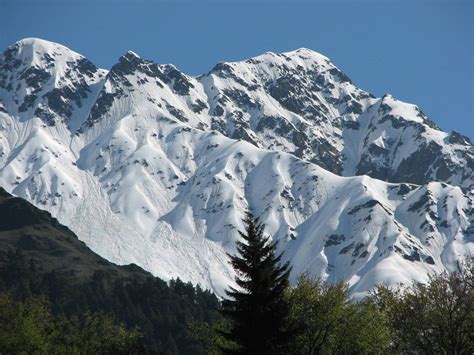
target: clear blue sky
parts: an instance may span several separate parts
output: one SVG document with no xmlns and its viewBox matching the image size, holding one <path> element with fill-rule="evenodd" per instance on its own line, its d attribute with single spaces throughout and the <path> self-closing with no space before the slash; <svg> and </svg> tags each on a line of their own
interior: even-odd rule
<svg viewBox="0 0 474 355">
<path fill-rule="evenodd" d="M 268 51 L 280 52 L 306 47 L 325 54 L 337 65 L 360 87 L 378 96 L 388 92 L 400 99 L 417 104 L 444 130 L 457 130 L 474 140 L 474 59 L 474 0 L 390 0 L 240 1 L 222 0 L 218 1 L 108 0 L 0 0 L 0 50 L 22 38 L 37 37 L 61 43 L 86 56 L 99 67 L 110 68 L 125 51 L 131 49 L 143 57 L 162 63 L 173 63 L 186 73 L 199 74 L 209 71 L 217 62 L 241 60 Z"/>
</svg>

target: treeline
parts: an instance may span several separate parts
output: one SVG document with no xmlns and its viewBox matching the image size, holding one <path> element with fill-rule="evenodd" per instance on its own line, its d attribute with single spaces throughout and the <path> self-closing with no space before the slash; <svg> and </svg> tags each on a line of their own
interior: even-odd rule
<svg viewBox="0 0 474 355">
<path fill-rule="evenodd" d="M 211 326 L 197 323 L 193 325 L 195 339 L 211 354 L 386 354 L 474 354 L 474 268 L 471 262 L 456 272 L 431 277 L 426 284 L 416 283 L 407 288 L 389 288 L 381 285 L 362 301 L 355 301 L 350 298 L 347 284 L 342 283 L 330 284 L 306 275 L 301 276 L 294 288 L 288 285 L 289 264 L 281 265 L 282 254 L 276 255 L 276 244 L 270 242 L 263 232 L 263 226 L 249 214 L 246 219 L 246 232 L 241 234 L 243 241 L 237 244 L 238 254 L 231 257 L 231 262 L 237 272 L 237 282 L 239 289 L 231 289 L 220 308 L 223 319 Z"/>
<path fill-rule="evenodd" d="M 206 354 L 191 336 L 188 325 L 191 321 L 211 324 L 220 318 L 218 311 L 218 299 L 210 292 L 176 279 L 168 283 L 153 276 L 136 265 L 118 266 L 100 257 L 92 251 L 67 228 L 63 226 L 47 212 L 38 209 L 27 201 L 12 196 L 0 187 L 0 354 L 19 353 L 47 354 L 51 353 L 108 354 L 125 353 Z"/>
<path fill-rule="evenodd" d="M 433 354 L 472 354 L 474 349 L 473 269 L 451 274 L 445 274 L 432 278 L 428 284 L 415 284 L 403 292 L 381 286 L 370 296 L 357 303 L 350 299 L 347 286 L 343 283 L 331 284 L 306 276 L 300 277 L 296 285 L 286 289 L 283 298 L 288 304 L 288 313 L 281 325 L 280 331 L 287 335 L 277 348 L 272 347 L 258 353 L 265 354 Z M 0 350 L 6 354 L 28 353 L 47 354 L 133 354 L 151 353 L 174 354 L 220 354 L 224 353 L 243 354 L 257 354 L 248 349 L 246 344 L 235 342 L 236 338 L 230 335 L 235 328 L 229 319 L 219 317 L 206 321 L 188 316 L 176 319 L 176 328 L 168 328 L 166 321 L 160 321 L 164 334 L 168 334 L 168 343 L 162 343 L 160 335 L 151 342 L 143 336 L 153 337 L 150 332 L 141 327 L 127 327 L 113 311 L 108 313 L 88 311 L 67 315 L 52 312 L 51 305 L 45 297 L 31 296 L 22 301 L 16 301 L 7 293 L 0 293 Z M 273 324 L 258 324 L 267 328 L 255 333 L 254 341 L 259 342 L 259 337 L 273 328 Z M 185 348 L 174 340 L 175 334 L 183 334 L 187 344 Z M 261 338 L 261 343 L 268 347 L 268 342 Z M 151 346 L 156 341 L 158 349 Z M 138 320 L 142 325 L 147 323 L 143 320 Z"/>
<path fill-rule="evenodd" d="M 122 325 L 117 325 L 111 317 L 100 313 L 93 314 L 88 312 L 68 318 L 64 316 L 54 315 L 51 311 L 49 302 L 43 297 L 31 297 L 24 301 L 14 301 L 8 293 L 0 293 L 0 347 L 2 354 L 121 354 L 140 353 L 144 350 L 140 347 L 140 333 L 136 330 L 127 329 Z"/>
<path fill-rule="evenodd" d="M 67 328 L 61 325 L 55 329 L 60 333 L 69 329 L 77 329 L 84 326 L 84 334 L 93 334 L 98 339 L 106 333 L 100 331 L 101 327 L 116 331 L 117 337 L 121 334 L 132 342 L 125 341 L 121 351 L 126 352 L 131 348 L 139 348 L 141 353 L 185 354 L 206 354 L 190 335 L 188 324 L 193 320 L 205 323 L 211 323 L 218 319 L 218 300 L 213 294 L 178 279 L 167 283 L 157 278 L 151 277 L 130 280 L 117 275 L 97 270 L 90 280 L 86 279 L 77 284 L 72 284 L 69 275 L 54 271 L 44 273 L 32 259 L 25 258 L 24 253 L 19 250 L 8 252 L 5 262 L 9 266 L 0 272 L 0 291 L 4 292 L 3 299 L 20 302 L 11 309 L 19 310 L 31 304 L 35 310 L 39 309 L 51 319 L 60 319 L 59 324 L 69 321 Z M 2 317 L 0 327 L 2 334 L 0 339 L 8 338 L 3 331 L 11 326 L 11 317 Z M 91 317 L 98 328 L 95 334 L 88 325 L 87 317 Z M 32 327 L 36 329 L 33 333 L 42 331 L 44 325 L 35 323 L 33 318 Z M 3 354 L 8 347 L 6 343 L 0 343 L 0 350 Z M 76 331 L 61 334 L 63 341 Z M 49 344 L 59 344 L 57 338 Z M 82 340 L 78 339 L 74 344 L 82 344 Z M 104 335 L 103 342 L 109 339 Z M 31 353 L 25 347 L 24 352 Z M 96 351 L 93 353 L 110 353 Z M 117 352 L 117 346 L 112 353 Z M 38 336 L 32 340 L 42 338 Z"/>
</svg>

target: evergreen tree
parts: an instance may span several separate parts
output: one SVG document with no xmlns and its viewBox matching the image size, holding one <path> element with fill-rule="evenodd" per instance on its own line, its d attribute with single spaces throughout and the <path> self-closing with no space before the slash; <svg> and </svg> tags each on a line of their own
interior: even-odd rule
<svg viewBox="0 0 474 355">
<path fill-rule="evenodd" d="M 276 242 L 269 242 L 269 237 L 264 236 L 264 226 L 248 212 L 244 221 L 246 225 L 245 233 L 239 232 L 244 242 L 237 242 L 238 255 L 229 255 L 233 267 L 237 273 L 236 282 L 240 289 L 231 288 L 226 292 L 229 298 L 223 301 L 221 312 L 230 322 L 230 330 L 222 334 L 236 346 L 223 348 L 226 353 L 235 354 L 286 354 L 291 332 L 287 327 L 289 307 L 284 294 L 287 287 L 290 268 L 288 263 L 280 265 L 282 254 L 276 255 Z"/>
</svg>

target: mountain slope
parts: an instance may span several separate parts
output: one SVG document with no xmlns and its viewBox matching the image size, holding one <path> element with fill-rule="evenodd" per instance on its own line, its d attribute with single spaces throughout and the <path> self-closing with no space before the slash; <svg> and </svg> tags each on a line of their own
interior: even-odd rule
<svg viewBox="0 0 474 355">
<path fill-rule="evenodd" d="M 19 42 L 5 51 L 0 60 L 1 75 L 0 98 L 3 108 L 0 114 L 1 130 L 0 185 L 52 213 L 100 255 L 116 263 L 135 263 L 165 280 L 177 276 L 209 288 L 221 295 L 234 276 L 225 253 L 233 252 L 244 211 L 249 207 L 259 216 L 294 267 L 292 278 L 305 271 L 333 280 L 348 280 L 354 294 L 367 292 L 375 283 L 425 280 L 427 273 L 455 269 L 457 261 L 474 252 L 472 170 L 473 147 L 463 135 L 442 133 L 418 108 L 386 96 L 378 100 L 357 87 L 325 57 L 305 49 L 283 54 L 268 53 L 239 63 L 221 63 L 203 77 L 189 77 L 171 65 L 158 65 L 128 51 L 108 73 L 94 67 L 84 71 L 78 63 L 86 59 L 66 48 L 45 41 L 28 39 Z M 47 94 L 55 90 L 77 92 L 86 87 L 79 101 L 61 95 L 60 102 L 68 104 L 72 114 L 54 114 Z M 26 83 L 19 77 L 32 66 L 39 72 L 54 72 L 45 84 Z M 48 124 L 36 112 L 38 106 L 53 113 Z M 36 89 L 39 94 L 20 112 L 26 96 Z M 19 82 L 20 90 L 7 90 L 14 82 Z M 63 67 L 74 68 L 74 74 L 67 74 Z"/>
<path fill-rule="evenodd" d="M 138 327 L 143 336 L 141 343 L 146 353 L 159 353 L 163 351 L 167 353 L 204 354 L 188 333 L 186 321 L 193 319 L 205 322 L 215 321 L 217 314 L 217 298 L 213 295 L 177 280 L 171 281 L 169 285 L 146 272 L 135 265 L 119 266 L 111 263 L 95 254 L 67 228 L 59 224 L 48 212 L 40 210 L 24 200 L 10 195 L 0 187 L 0 292 L 7 292 L 18 299 L 23 299 L 36 295 L 42 295 L 51 303 L 52 309 L 55 313 L 71 316 L 83 316 L 87 311 L 107 313 L 113 316 L 115 321 L 123 322 L 130 328 Z"/>
<path fill-rule="evenodd" d="M 135 266 L 118 266 L 105 260 L 94 253 L 67 228 L 63 226 L 47 212 L 39 209 L 22 199 L 14 197 L 0 187 L 0 234 L 1 255 L 0 268 L 3 273 L 7 273 L 9 254 L 14 254 L 20 251 L 23 258 L 36 265 L 43 273 L 58 272 L 68 275 L 69 282 L 74 285 L 80 284 L 83 280 L 91 279 L 94 273 L 101 272 L 131 281 L 143 281 L 152 275 Z"/>
</svg>

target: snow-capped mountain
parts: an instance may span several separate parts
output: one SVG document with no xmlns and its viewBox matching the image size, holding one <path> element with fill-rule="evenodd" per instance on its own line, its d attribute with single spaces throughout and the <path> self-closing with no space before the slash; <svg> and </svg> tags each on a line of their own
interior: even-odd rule
<svg viewBox="0 0 474 355">
<path fill-rule="evenodd" d="M 243 62 L 219 64 L 207 74 L 197 77 L 188 76 L 172 65 L 159 65 L 128 51 L 109 72 L 98 68 L 84 57 L 60 45 L 37 39 L 25 39 L 9 47 L 0 57 L 0 186 L 53 214 L 99 254 L 118 264 L 135 263 L 163 279 L 178 277 L 212 289 L 219 295 L 234 278 L 225 253 L 234 251 L 244 211 L 249 208 L 259 215 L 293 267 L 292 279 L 305 271 L 328 279 L 349 281 L 353 294 L 363 294 L 379 282 L 394 283 L 426 279 L 428 273 L 455 269 L 457 263 L 474 254 L 474 147 L 461 133 L 444 133 L 414 105 L 403 103 L 388 95 L 378 99 L 358 88 L 323 55 L 304 49 L 282 54 L 267 53 Z"/>
</svg>

